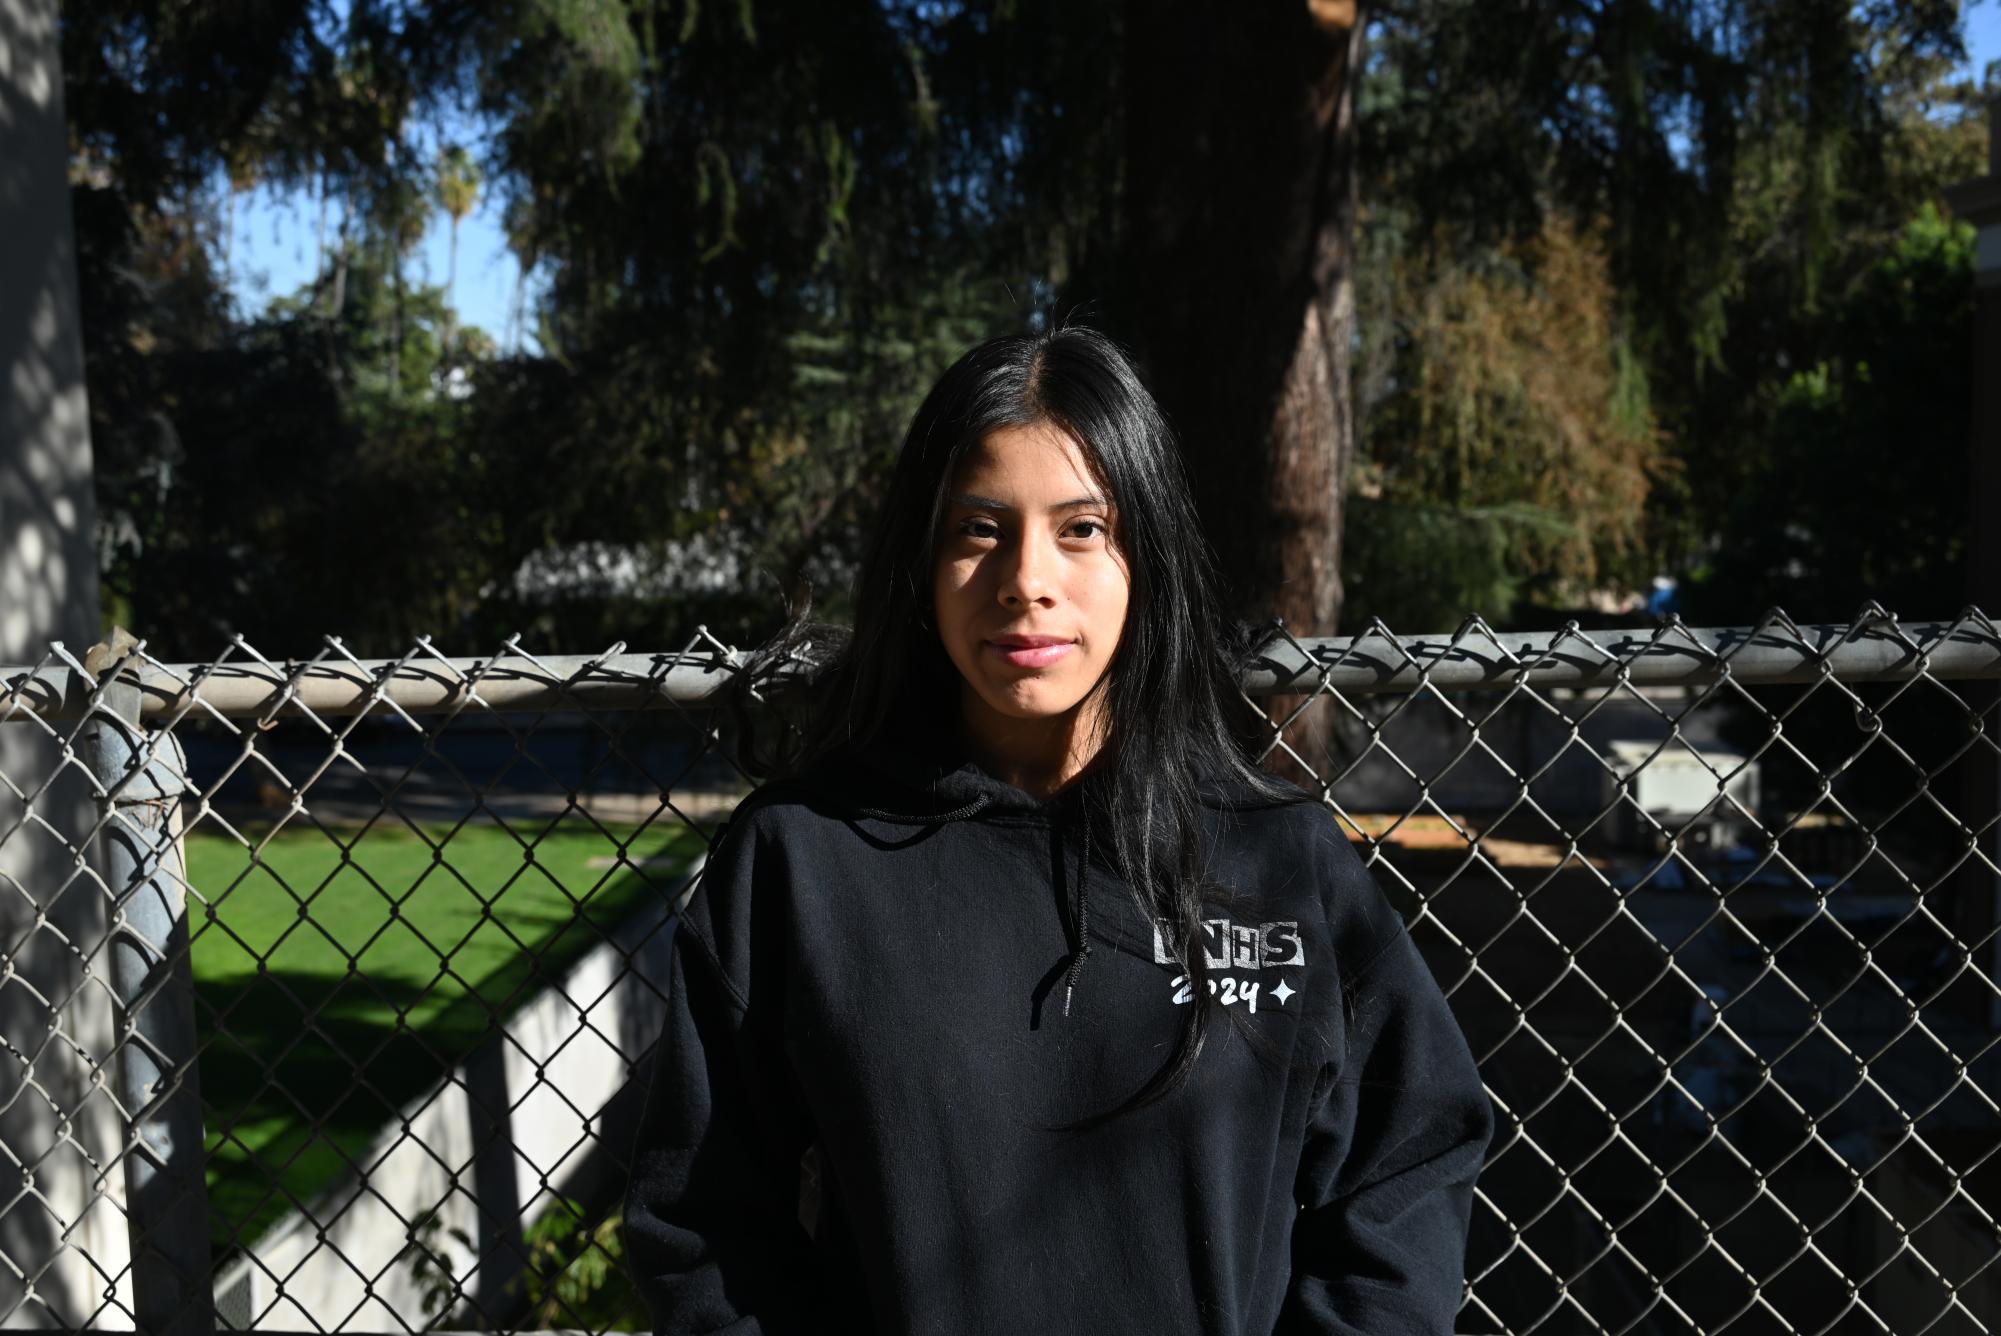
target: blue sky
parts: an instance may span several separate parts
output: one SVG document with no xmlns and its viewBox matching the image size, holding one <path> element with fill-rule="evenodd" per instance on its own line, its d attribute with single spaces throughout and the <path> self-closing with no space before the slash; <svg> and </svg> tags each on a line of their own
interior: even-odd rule
<svg viewBox="0 0 2001 1336">
<path fill-rule="evenodd" d="M 239 198 L 236 206 L 231 255 L 231 288 L 243 312 L 260 310 L 271 297 L 290 294 L 311 280 L 316 259 L 320 207 L 315 197 L 260 187 Z M 461 223 L 455 298 L 462 323 L 479 327 L 498 340 L 508 333 L 508 316 L 520 268 L 504 242 L 499 204 L 483 191 L 478 207 Z M 412 279 L 444 285 L 449 267 L 450 229 L 448 217 L 440 209 L 408 268 Z M 337 207 L 328 222 L 329 244 L 338 225 Z M 532 335 L 523 332 L 520 342 L 533 348 Z"/>
<path fill-rule="evenodd" d="M 259 310 L 273 296 L 291 293 L 310 279 L 315 261 L 318 214 L 317 201 L 307 196 L 282 194 L 261 187 L 237 201 L 231 257 L 232 288 L 243 311 Z M 509 330 L 508 315 L 519 278 L 519 267 L 504 243 L 498 204 L 484 195 L 478 208 L 461 224 L 456 297 L 462 322 L 480 327 L 507 346 L 535 347 L 531 334 Z M 1977 76 L 1990 61 L 2001 60 L 2001 0 L 1970 0 L 1965 9 L 1969 72 Z M 440 210 L 411 264 L 412 277 L 443 284 L 448 269 L 449 221 Z"/>
<path fill-rule="evenodd" d="M 1990 61 L 2001 60 L 2001 0 L 1973 0 L 1963 8 L 1966 24 L 1966 42 L 1969 58 L 1966 66 L 1977 79 Z"/>
</svg>

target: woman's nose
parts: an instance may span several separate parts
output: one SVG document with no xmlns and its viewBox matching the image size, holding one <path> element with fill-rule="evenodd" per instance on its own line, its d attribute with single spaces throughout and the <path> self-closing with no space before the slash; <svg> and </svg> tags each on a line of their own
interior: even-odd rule
<svg viewBox="0 0 2001 1336">
<path fill-rule="evenodd" d="M 1001 601 L 1010 607 L 1051 601 L 1047 554 L 1042 543 L 1030 536 L 1016 543 L 1007 558 L 1001 575 L 1000 590 Z"/>
</svg>

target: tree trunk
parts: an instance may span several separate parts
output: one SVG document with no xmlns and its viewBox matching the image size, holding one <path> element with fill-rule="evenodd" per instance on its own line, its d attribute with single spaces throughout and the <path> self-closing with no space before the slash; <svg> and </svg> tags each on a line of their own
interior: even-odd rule
<svg viewBox="0 0 2001 1336">
<path fill-rule="evenodd" d="M 406 322 L 404 287 L 398 238 L 392 232 L 385 245 L 385 262 L 390 268 L 392 283 L 392 311 L 389 365 L 389 396 L 392 403 L 399 402 L 401 397 L 400 362 Z"/>
<path fill-rule="evenodd" d="M 453 213 L 451 220 L 448 272 L 447 297 L 443 320 L 443 361 L 447 367 L 455 364 L 456 324 L 457 315 L 455 301 L 456 263 L 460 217 Z"/>
<path fill-rule="evenodd" d="M 1339 571 L 1346 477 L 1354 443 L 1348 379 L 1355 320 L 1352 272 L 1355 130 L 1352 72 L 1359 68 L 1363 30 L 1356 0 L 1314 0 L 1222 7 L 1190 0 L 1146 4 L 1129 0 L 1125 18 L 1126 157 L 1124 290 L 1130 336 L 1177 431 L 1210 539 L 1218 552 L 1232 613 L 1247 618 L 1281 617 L 1296 635 L 1333 633 L 1344 597 Z"/>
<path fill-rule="evenodd" d="M 352 212 L 352 197 L 344 203 L 344 210 L 337 239 L 338 249 L 335 264 L 335 270 L 327 308 L 327 318 L 329 322 L 338 321 L 343 315 L 349 255 L 349 223 Z"/>
<path fill-rule="evenodd" d="M 318 224 L 316 238 L 316 254 L 314 274 L 314 281 L 316 286 L 325 273 L 325 262 L 328 203 L 328 183 L 323 170 L 320 180 L 320 194 Z"/>
<path fill-rule="evenodd" d="M 1357 0 L 1297 0 L 1221 7 L 1192 0 L 1128 1 L 1125 17 L 1126 159 L 1124 304 L 1133 341 L 1179 437 L 1206 531 L 1219 557 L 1228 615 L 1256 622 L 1278 617 L 1294 635 L 1330 635 L 1336 630 L 1343 599 L 1340 565 L 1343 512 L 1353 441 L 1349 372 L 1355 323 L 1352 269 L 1356 147 L 1353 82 L 1361 62 L 1362 26 Z M 1274 752 L 1267 764 L 1288 778 L 1315 790 L 1340 771 L 1330 709 L 1323 700 L 1293 717 L 1305 698 L 1281 695 L 1260 702 L 1299 760 Z"/>
</svg>

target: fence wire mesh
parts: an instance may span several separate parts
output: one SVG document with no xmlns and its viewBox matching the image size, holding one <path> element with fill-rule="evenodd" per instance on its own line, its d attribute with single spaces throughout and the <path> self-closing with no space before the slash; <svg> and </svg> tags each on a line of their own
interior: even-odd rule
<svg viewBox="0 0 2001 1336">
<path fill-rule="evenodd" d="M 311 659 L 270 661 L 240 639 L 212 663 L 170 666 L 125 640 L 0 671 L 0 1148 L 13 1172 L 0 1192 L 0 1327 L 196 1331 L 616 1330 L 646 1325 L 623 1274 L 617 1205 L 669 959 L 670 925 L 724 819 L 750 786 L 722 698 L 741 656 L 703 634 L 674 653 L 538 657 L 514 640 L 488 659 L 449 659 L 424 639 L 399 659 L 361 661 L 332 638 Z M 1500 1123 L 1477 1189 L 1460 1331 L 1971 1332 L 2001 1329 L 2001 938 L 2000 636 L 1985 615 L 1903 624 L 1872 606 L 1846 626 L 1801 626 L 1776 613 L 1754 628 L 1498 634 L 1476 619 L 1443 637 L 1270 638 L 1245 678 L 1267 762 L 1320 794 L 1403 910 L 1478 1056 Z"/>
</svg>

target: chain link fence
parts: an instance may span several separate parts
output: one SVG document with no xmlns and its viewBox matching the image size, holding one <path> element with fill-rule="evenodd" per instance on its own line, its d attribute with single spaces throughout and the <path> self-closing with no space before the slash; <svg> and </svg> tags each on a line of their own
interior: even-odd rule
<svg viewBox="0 0 2001 1336">
<path fill-rule="evenodd" d="M 677 911 L 719 826 L 747 788 L 719 701 L 740 657 L 705 635 L 674 653 L 539 658 L 513 640 L 490 659 L 449 659 L 423 639 L 399 660 L 358 660 L 333 638 L 309 660 L 271 661 L 240 640 L 215 662 L 168 666 L 126 640 L 0 672 L 0 1300 L 0 1327 L 186 1332 L 639 1329 L 646 1321 L 623 1277 L 617 1209 Z M 1847 626 L 1800 626 L 1777 614 L 1753 628 L 1497 634 L 1475 619 L 1448 636 L 1269 640 L 1243 685 L 1264 722 L 1267 762 L 1318 789 L 1402 906 L 1479 1059 L 1500 1120 L 1475 1203 L 1461 1331 L 1979 1332 L 2001 1328 L 2001 986 L 2000 636 L 1986 616 L 1903 624 L 1872 607 Z"/>
</svg>

